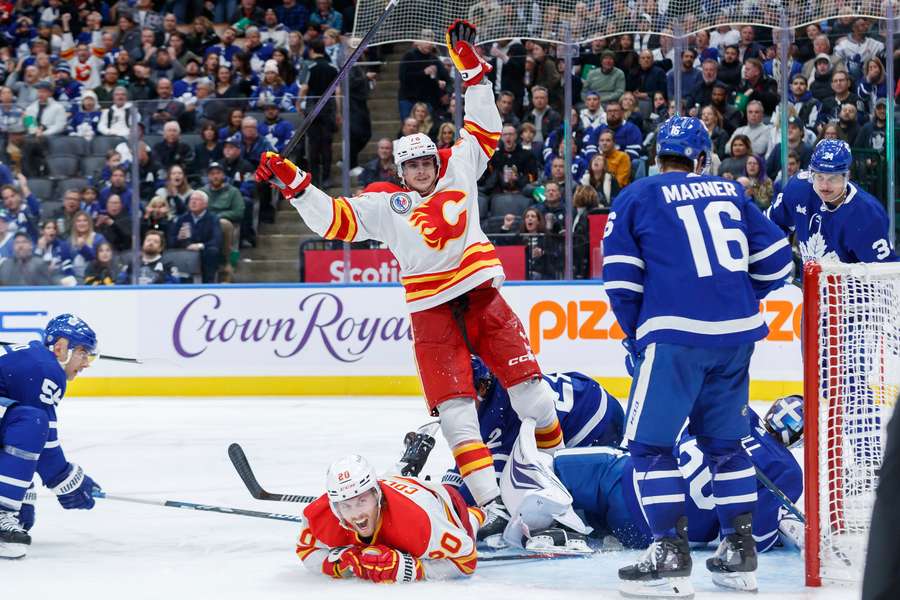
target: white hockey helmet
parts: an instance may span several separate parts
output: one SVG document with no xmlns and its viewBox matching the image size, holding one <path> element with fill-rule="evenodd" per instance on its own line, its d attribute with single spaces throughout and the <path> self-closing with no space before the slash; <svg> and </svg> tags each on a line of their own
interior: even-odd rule
<svg viewBox="0 0 900 600">
<path fill-rule="evenodd" d="M 326 489 L 332 511 L 338 519 L 343 520 L 337 509 L 337 503 L 353 498 L 372 489 L 376 490 L 376 494 L 379 504 L 381 500 L 381 491 L 374 468 L 366 459 L 359 455 L 353 454 L 340 459 L 332 464 L 329 468 L 326 475 Z"/>
<path fill-rule="evenodd" d="M 425 133 L 415 133 L 410 135 L 404 136 L 393 142 L 393 155 L 398 175 L 403 181 L 402 166 L 406 161 L 417 158 L 428 156 L 433 156 L 436 162 L 436 166 L 440 168 L 440 160 L 437 148 L 434 142 Z"/>
</svg>

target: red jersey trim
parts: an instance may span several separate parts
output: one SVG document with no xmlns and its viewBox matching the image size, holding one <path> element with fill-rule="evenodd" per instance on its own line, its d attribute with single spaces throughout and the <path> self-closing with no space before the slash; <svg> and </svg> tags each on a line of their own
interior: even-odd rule
<svg viewBox="0 0 900 600">
<path fill-rule="evenodd" d="M 405 277 L 401 277 L 401 282 L 406 290 L 406 301 L 410 302 L 433 296 L 456 284 L 477 272 L 487 268 L 502 265 L 491 242 L 471 244 L 464 252 L 462 260 L 457 268 L 437 273 Z"/>
</svg>

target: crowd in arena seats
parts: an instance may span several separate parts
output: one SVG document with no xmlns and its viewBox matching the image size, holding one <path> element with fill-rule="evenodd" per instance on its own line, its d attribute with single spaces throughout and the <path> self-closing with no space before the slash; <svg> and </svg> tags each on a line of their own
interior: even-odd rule
<svg viewBox="0 0 900 600">
<path fill-rule="evenodd" d="M 258 221 L 273 221 L 276 212 L 268 185 L 257 185 L 253 173 L 262 152 L 283 150 L 303 115 L 336 75 L 341 45 L 352 28 L 355 2 L 348 0 L 84 0 L 71 2 L 39 0 L 24 2 L 0 2 L 0 185 L 4 204 L 0 209 L 0 285 L 109 285 L 132 282 L 133 275 L 139 283 L 230 282 L 241 249 L 255 245 Z M 333 99 L 307 135 L 313 161 L 303 157 L 319 185 L 327 187 L 332 166 L 331 144 L 338 117 Z M 367 114 L 364 100 L 375 74 L 356 69 L 351 80 L 362 86 L 349 98 Z M 141 222 L 139 244 L 133 248 L 132 214 Z M 369 139 L 361 134 L 355 136 L 357 156 Z M 130 273 L 135 252 L 140 273 Z M 136 146 L 128 141 L 134 129 L 140 140 Z M 368 119 L 356 128 L 372 129 Z"/>
<path fill-rule="evenodd" d="M 885 81 L 883 23 L 846 15 L 800 28 L 789 51 L 788 88 L 781 90 L 782 70 L 771 28 L 723 25 L 688 36 L 682 55 L 676 57 L 671 37 L 648 34 L 611 35 L 582 45 L 571 72 L 575 112 L 570 118 L 572 173 L 565 173 L 564 104 L 565 69 L 560 46 L 523 38 L 481 45 L 482 57 L 492 65 L 491 78 L 504 124 L 498 148 L 480 182 L 482 224 L 497 243 L 510 243 L 511 234 L 546 238 L 529 241 L 529 278 L 560 278 L 564 272 L 561 239 L 565 213 L 560 198 L 573 185 L 574 276 L 588 278 L 586 215 L 612 207 L 617 194 L 633 180 L 655 172 L 655 133 L 660 124 L 675 113 L 674 92 L 677 77 L 682 91 L 681 113 L 701 118 L 713 142 L 710 171 L 741 183 L 762 210 L 769 206 L 781 188 L 783 167 L 790 176 L 807 167 L 814 144 L 824 138 L 841 138 L 854 147 L 884 153 L 886 146 L 886 97 L 896 86 Z M 402 59 L 398 105 L 402 126 L 399 135 L 421 130 L 443 145 L 441 124 L 452 121 L 452 80 L 432 43 L 416 43 Z M 615 3 L 616 28 L 636 32 L 663 21 L 656 3 Z M 547 10 L 527 20 L 526 9 L 504 13 L 510 25 L 534 31 L 537 37 L 560 39 L 560 14 Z M 393 177 L 384 147 L 385 157 L 367 165 L 365 182 Z M 780 98 L 788 95 L 787 165 L 782 166 Z M 581 8 L 609 15 L 610 3 L 588 2 Z"/>
</svg>

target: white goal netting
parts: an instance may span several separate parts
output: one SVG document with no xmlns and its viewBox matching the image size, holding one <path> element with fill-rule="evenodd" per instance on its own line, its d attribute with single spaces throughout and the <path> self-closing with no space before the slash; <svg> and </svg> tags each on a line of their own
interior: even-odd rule
<svg viewBox="0 0 900 600">
<path fill-rule="evenodd" d="M 671 35 L 675 30 L 687 34 L 725 24 L 746 24 L 773 27 L 796 27 L 842 15 L 852 15 L 884 19 L 885 0 L 788 2 L 783 0 L 442 0 L 402 0 L 377 33 L 372 44 L 422 40 L 442 42 L 445 29 L 455 18 L 466 18 L 478 26 L 480 42 L 512 38 L 526 38 L 558 43 L 566 40 L 565 27 L 571 28 L 572 40 L 579 43 L 602 37 L 626 33 L 639 33 Z M 388 0 L 358 0 L 353 36 L 361 37 L 369 30 L 384 10 Z"/>
<path fill-rule="evenodd" d="M 818 514 L 807 517 L 817 519 L 819 530 L 818 548 L 810 548 L 812 553 L 818 552 L 820 562 L 819 573 L 822 580 L 861 581 L 872 511 L 885 442 L 885 430 L 900 390 L 900 265 L 823 265 L 818 284 L 819 310 L 818 351 L 819 391 L 816 415 L 805 415 L 818 424 L 818 443 L 817 447 L 818 481 L 807 479 L 807 487 L 818 485 Z"/>
</svg>

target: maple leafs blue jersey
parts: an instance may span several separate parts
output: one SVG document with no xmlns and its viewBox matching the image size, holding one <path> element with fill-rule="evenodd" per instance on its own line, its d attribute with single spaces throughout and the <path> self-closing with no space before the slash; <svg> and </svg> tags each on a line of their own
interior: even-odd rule
<svg viewBox="0 0 900 600">
<path fill-rule="evenodd" d="M 762 214 L 740 185 L 719 177 L 670 172 L 641 179 L 628 186 L 616 197 L 607 223 L 603 245 L 604 254 L 603 279 L 614 313 L 626 336 L 635 340 L 638 352 L 653 342 L 712 347 L 734 346 L 762 339 L 769 332 L 759 309 L 758 300 L 782 285 L 793 268 L 790 246 L 783 232 Z"/>
<path fill-rule="evenodd" d="M 640 503 L 632 459 L 627 451 L 617 448 L 562 449 L 554 456 L 554 471 L 573 496 L 573 508 L 583 514 L 586 522 L 595 529 L 598 536 L 613 535 L 627 548 L 641 548 L 649 545 L 652 536 Z M 698 447 L 694 437 L 686 433 L 680 438 L 678 447 L 679 469 L 686 480 L 689 493 L 684 507 L 688 518 L 688 538 L 693 543 L 709 543 L 718 539 L 720 528 L 712 487 L 708 461 Z M 803 479 L 802 470 L 791 452 L 766 431 L 756 413 L 750 409 L 748 416 L 751 434 L 741 440 L 754 465 L 765 474 L 795 503 L 802 493 Z M 758 551 L 766 551 L 774 547 L 778 539 L 778 525 L 783 509 L 778 498 L 758 482 L 758 500 L 753 515 L 753 531 Z"/>
<path fill-rule="evenodd" d="M 830 259 L 846 263 L 867 262 L 892 262 L 898 260 L 889 239 L 889 223 L 886 212 L 879 201 L 852 182 L 848 183 L 847 196 L 843 203 L 832 209 L 823 202 L 814 191 L 810 171 L 802 171 L 789 180 L 782 193 L 778 194 L 766 212 L 767 216 L 787 234 L 794 233 L 803 261 Z"/>
<path fill-rule="evenodd" d="M 577 447 L 609 445 L 614 446 L 621 443 L 624 427 L 624 413 L 621 403 L 591 378 L 578 372 L 544 374 L 543 377 L 556 394 L 556 411 L 561 426 L 566 447 Z M 495 471 L 499 475 L 502 471 L 520 431 L 521 421 L 511 405 L 508 393 L 497 381 L 486 398 L 482 399 L 478 411 L 480 431 L 482 438 L 493 457 Z M 456 469 L 445 475 L 444 482 L 457 485 L 467 502 L 475 504 Z"/>
<path fill-rule="evenodd" d="M 44 481 L 50 480 L 67 468 L 67 463 L 58 439 L 57 426 L 56 407 L 64 396 L 67 382 L 65 372 L 52 351 L 37 341 L 33 341 L 26 345 L 0 345 L 0 421 L 5 412 L 15 404 L 22 404 L 42 409 L 46 412 L 50 426 L 49 433 L 43 451 L 38 460 L 37 471 Z"/>
</svg>

